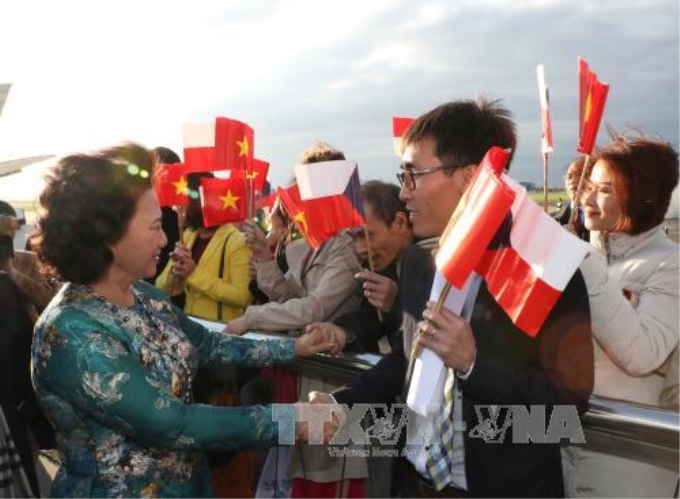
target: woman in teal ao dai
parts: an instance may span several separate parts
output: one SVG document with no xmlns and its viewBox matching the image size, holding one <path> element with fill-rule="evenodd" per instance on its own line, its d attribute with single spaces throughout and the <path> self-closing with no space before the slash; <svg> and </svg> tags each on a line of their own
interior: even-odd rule
<svg viewBox="0 0 680 499">
<path fill-rule="evenodd" d="M 33 344 L 34 382 L 38 399 L 56 430 L 62 464 L 53 483 L 53 497 L 196 497 L 213 495 L 204 450 L 229 452 L 252 446 L 270 446 L 278 443 L 280 431 L 292 430 L 297 409 L 290 405 L 283 421 L 274 421 L 272 407 L 217 407 L 193 404 L 191 381 L 199 366 L 242 365 L 260 366 L 291 361 L 295 355 L 309 355 L 330 348 L 324 338 L 307 335 L 297 339 L 259 341 L 211 332 L 187 318 L 163 293 L 139 279 L 154 274 L 158 255 L 167 241 L 161 227 L 161 212 L 149 178 L 153 162 L 149 151 L 131 144 L 94 153 L 65 156 L 55 167 L 40 198 L 44 211 L 34 241 L 41 259 L 66 283 L 39 319 Z"/>
</svg>

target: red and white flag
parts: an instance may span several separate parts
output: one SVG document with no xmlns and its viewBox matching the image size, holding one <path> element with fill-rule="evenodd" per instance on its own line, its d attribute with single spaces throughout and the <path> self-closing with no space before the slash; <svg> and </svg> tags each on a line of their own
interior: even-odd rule
<svg viewBox="0 0 680 499">
<path fill-rule="evenodd" d="M 395 155 L 401 159 L 403 152 L 403 136 L 408 128 L 413 122 L 415 118 L 405 117 L 398 117 L 394 116 L 392 120 L 393 126 L 394 148 Z"/>
<path fill-rule="evenodd" d="M 548 154 L 553 152 L 553 138 L 549 105 L 549 88 L 546 84 L 545 79 L 545 73 L 544 64 L 537 65 L 537 70 L 539 97 L 541 111 L 542 133 L 542 154 Z"/>
<path fill-rule="evenodd" d="M 341 160 L 306 164 L 298 164 L 294 168 L 301 199 L 308 214 L 309 223 L 319 227 L 326 238 L 332 237 L 343 229 L 365 225 L 361 189 L 357 164 L 350 161 Z"/>
<path fill-rule="evenodd" d="M 509 152 L 495 146 L 485 155 L 471 184 L 465 192 L 440 239 L 440 247 L 436 259 L 436 266 L 439 271 L 454 288 L 461 289 L 470 275 L 477 267 L 484 254 L 484 250 L 489 244 L 505 219 L 515 198 L 515 193 L 504 184 L 500 176 L 509 158 Z"/>
<path fill-rule="evenodd" d="M 191 123 L 183 124 L 184 163 L 186 172 L 193 172 L 214 171 L 218 168 L 215 144 L 215 122 Z"/>
<path fill-rule="evenodd" d="M 484 280 L 491 294 L 517 327 L 532 337 L 536 335 L 571 278 L 588 252 L 588 245 L 564 229 L 532 200 L 522 186 L 506 174 L 500 175 L 500 182 L 491 183 L 488 177 L 493 175 L 482 170 L 469 188 L 465 205 L 454 213 L 460 222 L 490 223 L 497 230 L 490 239 L 487 230 L 477 230 L 466 237 L 461 229 L 454 227 L 448 231 L 447 238 L 440 242 L 442 248 L 437 257 L 437 267 L 452 285 L 460 288 L 462 278 L 464 283 L 470 273 L 470 265 L 475 264 L 475 270 Z M 492 205 L 500 203 L 507 207 L 508 196 L 513 199 L 510 210 L 504 215 Z M 457 271 L 457 264 L 460 260 L 462 270 Z"/>
<path fill-rule="evenodd" d="M 588 244 L 573 235 L 547 214 L 530 197 L 524 188 L 505 173 L 501 180 L 515 192 L 515 200 L 511 209 L 511 216 L 498 232 L 491 246 L 486 250 L 477 270 L 486 282 L 489 291 L 519 329 L 532 337 L 536 336 L 562 293 L 588 251 Z"/>
<path fill-rule="evenodd" d="M 609 89 L 609 85 L 600 82 L 596 73 L 591 71 L 588 64 L 583 58 L 579 57 L 578 62 L 579 86 L 579 142 L 577 150 L 582 153 L 588 155 L 592 153 L 596 140 L 604 110 Z"/>
</svg>

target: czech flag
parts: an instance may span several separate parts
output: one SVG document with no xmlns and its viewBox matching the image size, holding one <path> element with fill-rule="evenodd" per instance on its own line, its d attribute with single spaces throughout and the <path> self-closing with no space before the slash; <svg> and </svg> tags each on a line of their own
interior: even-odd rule
<svg viewBox="0 0 680 499">
<path fill-rule="evenodd" d="M 295 165 L 294 169 L 301 199 L 307 212 L 313 215 L 313 222 L 326 239 L 334 236 L 342 229 L 366 225 L 361 197 L 361 189 L 357 165 L 353 162 L 344 160 L 334 161 Z"/>
<path fill-rule="evenodd" d="M 531 337 L 535 337 L 571 278 L 588 252 L 588 244 L 566 231 L 531 199 L 524 188 L 506 174 L 500 174 L 498 168 L 501 164 L 504 151 L 493 147 L 482 162 L 478 173 L 455 212 L 440 242 L 440 250 L 436 259 L 437 268 L 454 287 L 461 289 L 467 278 L 473 270 L 483 278 L 489 291 L 517 327 Z"/>
</svg>

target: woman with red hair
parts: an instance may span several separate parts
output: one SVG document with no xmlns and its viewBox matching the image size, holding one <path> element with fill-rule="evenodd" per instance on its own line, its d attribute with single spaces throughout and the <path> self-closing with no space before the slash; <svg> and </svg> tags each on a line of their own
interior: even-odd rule
<svg viewBox="0 0 680 499">
<path fill-rule="evenodd" d="M 595 248 L 582 263 L 581 269 L 588 288 L 594 343 L 595 374 L 594 395 L 658 406 L 665 379 L 660 371 L 679 344 L 679 245 L 667 237 L 662 227 L 672 194 L 678 183 L 678 154 L 669 143 L 658 140 L 620 135 L 598 154 L 582 199 L 586 228 L 591 231 L 590 242 Z M 576 479 L 566 484 L 567 494 L 577 497 L 582 490 L 589 496 L 614 497 L 671 496 L 676 486 L 677 474 L 640 462 L 594 452 L 586 448 L 575 450 Z"/>
</svg>

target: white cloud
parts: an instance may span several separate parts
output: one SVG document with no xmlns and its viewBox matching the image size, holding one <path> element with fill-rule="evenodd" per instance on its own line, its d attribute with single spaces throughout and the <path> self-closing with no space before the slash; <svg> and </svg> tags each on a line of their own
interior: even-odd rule
<svg viewBox="0 0 680 499">
<path fill-rule="evenodd" d="M 520 145 L 513 170 L 519 179 L 540 180 L 538 112 L 535 65 L 544 62 L 551 91 L 556 143 L 553 180 L 558 181 L 564 165 L 576 154 L 576 55 L 583 55 L 612 88 L 604 120 L 619 127 L 629 122 L 641 124 L 678 143 L 678 98 L 679 8 L 676 0 L 591 0 L 434 0 L 418 2 L 403 0 L 324 2 L 309 0 L 118 1 L 100 2 L 10 0 L 0 16 L 0 81 L 14 84 L 0 122 L 0 160 L 16 156 L 90 149 L 130 138 L 151 147 L 162 143 L 181 150 L 181 123 L 225 115 L 243 119 L 255 126 L 257 155 L 271 161 L 274 182 L 286 182 L 299 151 L 317 138 L 334 143 L 359 162 L 363 177 L 392 178 L 391 115 L 417 115 L 449 99 L 484 93 L 504 99 L 520 123 Z"/>
</svg>

